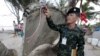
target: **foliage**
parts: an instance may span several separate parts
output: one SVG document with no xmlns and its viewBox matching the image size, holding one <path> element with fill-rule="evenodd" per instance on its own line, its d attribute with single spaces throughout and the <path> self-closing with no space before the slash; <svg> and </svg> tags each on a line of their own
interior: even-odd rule
<svg viewBox="0 0 100 56">
<path fill-rule="evenodd" d="M 90 11 L 95 9 L 93 8 L 95 7 L 89 7 L 88 5 L 90 4 L 86 3 L 83 5 L 82 6 L 82 12 L 85 12 L 87 16 L 88 20 L 89 19 L 95 14 Z"/>
<path fill-rule="evenodd" d="M 20 7 L 20 5 L 24 8 L 26 8 L 30 3 L 40 1 L 38 0 L 5 0 L 11 3 L 11 5 L 12 3 L 14 7 L 15 6 Z"/>
<path fill-rule="evenodd" d="M 100 27 L 100 22 L 96 23 L 97 24 L 95 25 Z"/>
</svg>

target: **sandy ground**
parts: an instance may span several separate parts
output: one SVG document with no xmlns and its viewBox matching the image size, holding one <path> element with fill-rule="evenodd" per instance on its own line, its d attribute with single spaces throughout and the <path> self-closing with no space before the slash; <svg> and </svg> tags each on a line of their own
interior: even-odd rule
<svg viewBox="0 0 100 56">
<path fill-rule="evenodd" d="M 18 55 L 18 56 L 22 56 L 22 46 L 23 48 L 22 43 L 22 37 L 16 36 L 17 37 L 13 37 L 13 34 L 9 33 L 0 33 L 0 41 L 9 49 L 15 49 L 17 51 Z"/>
<path fill-rule="evenodd" d="M 85 52 L 85 56 L 100 56 L 100 47 L 96 47 L 92 48 L 94 47 L 90 44 L 89 45 L 86 41 L 84 52 Z M 29 56 L 37 56 L 35 55 L 39 56 L 38 53 L 43 53 L 41 52 L 47 49 L 48 47 L 52 47 L 51 46 L 50 44 L 43 44 L 45 45 L 41 45 L 35 49 L 35 50 L 31 52 Z M 54 44 L 56 44 L 58 40 L 59 39 L 57 39 Z M 88 37 L 92 37 L 90 36 L 88 36 Z M 87 37 L 87 36 L 86 36 L 86 37 Z M 42 51 L 41 51 L 41 50 L 42 50 Z"/>
<path fill-rule="evenodd" d="M 0 40 L 3 44 L 4 43 L 5 46 L 9 49 L 13 49 L 17 50 L 18 54 L 18 56 L 22 56 L 22 48 L 23 50 L 22 46 L 23 48 L 22 43 L 23 43 L 22 39 L 23 41 L 22 37 L 16 36 L 17 37 L 13 37 L 13 34 L 4 33 L 0 33 Z M 100 56 L 100 48 L 96 48 L 94 49 L 90 44 L 86 44 L 85 47 L 85 56 Z M 44 48 L 40 47 L 39 49 L 36 50 L 42 49 Z M 44 47 L 44 46 L 43 45 L 43 47 Z M 46 47 L 46 46 L 45 45 L 45 47 Z"/>
<path fill-rule="evenodd" d="M 89 44 L 86 44 L 85 47 L 85 56 L 100 56 L 100 48 L 97 47 L 93 48 L 94 47 Z"/>
</svg>

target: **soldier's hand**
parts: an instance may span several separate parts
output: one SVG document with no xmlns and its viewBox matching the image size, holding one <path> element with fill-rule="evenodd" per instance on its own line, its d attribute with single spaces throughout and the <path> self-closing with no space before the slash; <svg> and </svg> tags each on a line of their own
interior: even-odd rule
<svg viewBox="0 0 100 56">
<path fill-rule="evenodd" d="M 47 6 L 46 6 L 42 8 L 43 12 L 46 16 L 46 17 L 50 17 L 51 16 L 50 13 L 49 8 L 48 10 Z"/>
</svg>

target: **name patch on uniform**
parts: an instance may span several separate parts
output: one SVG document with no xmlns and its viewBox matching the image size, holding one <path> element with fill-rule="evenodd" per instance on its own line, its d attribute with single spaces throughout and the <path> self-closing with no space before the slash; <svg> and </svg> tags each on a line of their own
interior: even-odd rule
<svg viewBox="0 0 100 56">
<path fill-rule="evenodd" d="M 64 37 L 63 39 L 62 37 L 62 41 L 61 44 L 66 45 L 67 40 L 68 39 Z"/>
</svg>

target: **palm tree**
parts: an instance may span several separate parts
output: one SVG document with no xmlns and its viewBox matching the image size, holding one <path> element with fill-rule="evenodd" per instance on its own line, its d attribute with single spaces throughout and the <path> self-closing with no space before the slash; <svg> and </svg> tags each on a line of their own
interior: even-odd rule
<svg viewBox="0 0 100 56">
<path fill-rule="evenodd" d="M 100 2 L 99 4 L 100 1 L 98 0 L 91 0 L 91 2 L 93 2 L 95 4 L 100 6 Z"/>
<path fill-rule="evenodd" d="M 86 13 L 88 19 L 89 19 L 94 15 L 92 14 L 95 14 L 90 11 L 95 9 L 93 7 L 89 7 L 89 2 L 88 2 L 83 5 L 82 6 L 82 12 Z"/>
</svg>

